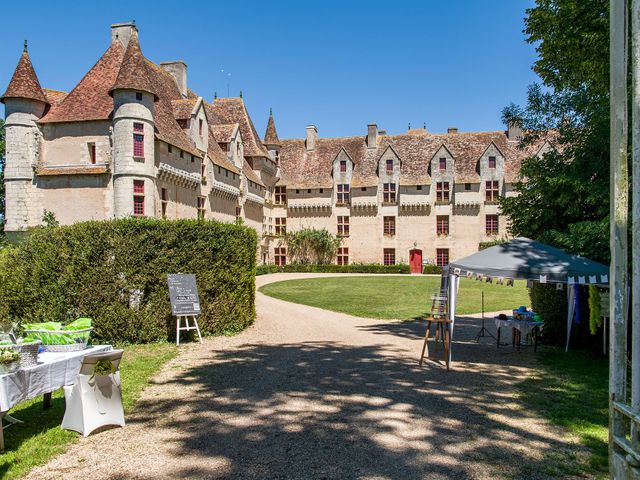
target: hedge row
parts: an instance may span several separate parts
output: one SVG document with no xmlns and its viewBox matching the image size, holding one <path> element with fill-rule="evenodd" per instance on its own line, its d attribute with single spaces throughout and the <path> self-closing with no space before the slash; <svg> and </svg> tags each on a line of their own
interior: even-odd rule
<svg viewBox="0 0 640 480">
<path fill-rule="evenodd" d="M 93 339 L 97 341 L 120 342 L 149 342 L 165 340 L 175 334 L 175 321 L 171 316 L 166 273 L 192 273 L 196 275 L 202 312 L 198 319 L 201 330 L 207 335 L 238 331 L 251 324 L 255 317 L 255 286 L 254 282 L 257 239 L 253 229 L 210 221 L 182 220 L 127 219 L 111 221 L 79 223 L 71 226 L 38 228 L 25 241 L 14 247 L 4 249 L 0 255 L 0 317 L 16 322 L 69 321 L 85 315 L 94 319 Z"/>
<path fill-rule="evenodd" d="M 344 265 L 326 264 L 322 265 L 306 264 L 288 264 L 284 266 L 268 265 L 259 265 L 255 274 L 260 275 L 271 273 L 285 272 L 290 273 L 372 273 L 387 274 L 391 273 L 402 274 L 406 274 L 410 273 L 410 269 L 409 265 L 403 264 L 390 265 L 370 264 L 354 264 Z"/>
</svg>

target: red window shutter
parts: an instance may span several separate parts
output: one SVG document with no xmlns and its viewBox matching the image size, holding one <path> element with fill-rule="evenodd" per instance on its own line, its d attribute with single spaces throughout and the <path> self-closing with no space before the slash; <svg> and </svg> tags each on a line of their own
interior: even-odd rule
<svg viewBox="0 0 640 480">
<path fill-rule="evenodd" d="M 133 155 L 136 157 L 143 157 L 144 155 L 144 135 L 140 134 L 135 134 L 134 132 L 133 137 L 134 142 Z"/>
</svg>

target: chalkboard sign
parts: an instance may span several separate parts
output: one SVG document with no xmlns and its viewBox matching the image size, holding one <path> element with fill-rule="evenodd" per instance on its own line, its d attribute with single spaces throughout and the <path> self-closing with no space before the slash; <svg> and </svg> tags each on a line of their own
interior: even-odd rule
<svg viewBox="0 0 640 480">
<path fill-rule="evenodd" d="M 193 274 L 167 274 L 168 282 L 169 294 L 173 315 L 177 316 L 182 315 L 196 315 L 200 314 L 200 305 L 195 275 Z"/>
</svg>

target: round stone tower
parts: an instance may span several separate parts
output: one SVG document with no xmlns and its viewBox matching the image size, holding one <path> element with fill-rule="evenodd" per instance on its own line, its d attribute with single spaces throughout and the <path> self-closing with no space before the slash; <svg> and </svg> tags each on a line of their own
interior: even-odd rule
<svg viewBox="0 0 640 480">
<path fill-rule="evenodd" d="M 110 91 L 114 101 L 113 126 L 113 171 L 114 215 L 117 219 L 132 216 L 154 216 L 155 210 L 154 119 L 154 104 L 157 99 L 150 77 L 149 69 L 139 47 L 137 35 L 135 29 L 129 40 L 116 81 Z"/>
<path fill-rule="evenodd" d="M 49 104 L 36 75 L 28 54 L 25 40 L 25 47 L 9 85 L 1 100 L 5 105 L 5 131 L 6 151 L 4 176 L 6 208 L 5 221 L 5 230 L 9 239 L 13 240 L 23 234 L 27 229 L 41 224 L 43 212 L 34 181 L 34 170 L 39 160 L 41 134 L 37 122 L 44 114 Z"/>
</svg>

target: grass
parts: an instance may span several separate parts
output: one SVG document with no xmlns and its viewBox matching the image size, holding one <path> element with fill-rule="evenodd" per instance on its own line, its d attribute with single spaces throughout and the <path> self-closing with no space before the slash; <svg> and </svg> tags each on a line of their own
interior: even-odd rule
<svg viewBox="0 0 640 480">
<path fill-rule="evenodd" d="M 80 437 L 77 433 L 60 429 L 60 426 L 64 412 L 64 395 L 61 389 L 54 392 L 52 409 L 42 410 L 42 399 L 38 398 L 21 403 L 9 412 L 13 416 L 24 421 L 26 423 L 12 426 L 5 431 L 5 453 L 0 455 L 0 478 L 7 479 L 20 478 L 36 466 L 46 463 L 49 459 L 65 450 L 66 446 Z M 175 345 L 167 343 L 159 344 L 135 345 L 126 346 L 121 365 L 121 375 L 123 402 L 126 414 L 134 409 L 135 403 L 143 389 L 148 383 L 150 378 L 158 371 L 164 363 L 178 354 Z"/>
<path fill-rule="evenodd" d="M 431 307 L 431 294 L 440 288 L 440 277 L 394 276 L 368 276 L 366 277 L 336 277 L 290 280 L 268 284 L 260 288 L 261 293 L 283 300 L 368 318 L 395 319 L 412 319 L 424 316 Z M 510 309 L 530 303 L 525 281 L 519 281 L 512 287 L 485 283 L 464 278 L 460 280 L 460 286 L 457 305 L 457 314 L 462 315 L 481 312 L 481 292 L 485 293 L 485 311 L 489 312 Z"/>
<path fill-rule="evenodd" d="M 587 472 L 599 478 L 607 478 L 608 458 L 608 362 L 606 358 L 585 352 L 571 351 L 567 353 L 560 349 L 551 347 L 544 347 L 537 353 L 541 369 L 520 385 L 520 395 L 525 405 L 535 410 L 555 424 L 564 427 L 577 436 L 582 444 L 587 447 L 590 453 L 589 458 L 585 460 L 580 458 L 567 459 L 571 463 L 565 466 L 576 472 Z"/>
</svg>

